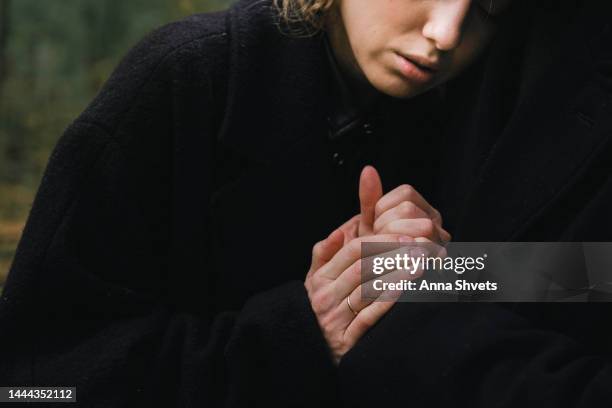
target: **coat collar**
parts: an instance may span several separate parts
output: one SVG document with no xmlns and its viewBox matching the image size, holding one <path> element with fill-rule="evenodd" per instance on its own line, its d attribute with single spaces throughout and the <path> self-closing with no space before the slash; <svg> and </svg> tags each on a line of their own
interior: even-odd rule
<svg viewBox="0 0 612 408">
<path fill-rule="evenodd" d="M 591 6 L 588 10 L 564 10 L 565 20 L 558 15 L 561 10 L 540 10 L 528 41 L 522 69 L 522 86 L 510 119 L 502 130 L 468 196 L 467 205 L 455 237 L 463 241 L 482 240 L 498 241 L 513 240 L 529 240 L 534 238 L 525 234 L 534 220 L 555 200 L 564 194 L 571 185 L 580 181 L 580 177 L 591 161 L 609 140 L 612 129 L 612 112 L 611 95 L 600 82 L 602 75 L 611 77 L 600 69 L 611 64 L 610 53 L 605 54 L 606 46 L 612 38 L 609 26 L 602 31 L 603 23 L 592 17 L 597 14 Z M 488 113 L 484 106 L 497 102 L 485 99 L 481 100 L 477 110 L 482 116 Z M 489 83 L 489 88 L 495 88 L 494 83 Z"/>
<path fill-rule="evenodd" d="M 329 90 L 329 70 L 325 54 L 322 35 L 303 37 L 290 35 L 278 18 L 278 14 L 271 1 L 240 0 L 229 10 L 228 19 L 230 37 L 228 91 L 224 117 L 218 137 L 221 142 L 253 160 L 263 163 L 270 163 L 285 155 L 307 139 L 314 143 L 321 143 L 326 135 L 325 113 Z M 296 114 L 286 115 L 288 106 Z M 304 152 L 304 160 L 309 159 Z"/>
</svg>

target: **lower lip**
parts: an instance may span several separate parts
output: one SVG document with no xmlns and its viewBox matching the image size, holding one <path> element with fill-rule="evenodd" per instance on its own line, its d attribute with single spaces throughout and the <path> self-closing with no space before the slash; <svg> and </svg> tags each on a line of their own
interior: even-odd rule
<svg viewBox="0 0 612 408">
<path fill-rule="evenodd" d="M 431 81 L 435 75 L 434 71 L 427 70 L 420 67 L 413 63 L 413 62 L 398 54 L 395 54 L 396 58 L 398 62 L 399 69 L 401 73 L 406 79 L 421 83 L 425 83 Z"/>
</svg>

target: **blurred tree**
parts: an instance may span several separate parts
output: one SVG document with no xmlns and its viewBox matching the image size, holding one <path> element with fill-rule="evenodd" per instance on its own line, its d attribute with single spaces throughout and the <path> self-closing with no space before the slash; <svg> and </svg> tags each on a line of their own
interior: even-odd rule
<svg viewBox="0 0 612 408">
<path fill-rule="evenodd" d="M 7 181 L 11 183 L 18 183 L 25 157 L 25 147 L 23 139 L 18 132 L 6 132 L 6 141 L 4 144 L 4 154 L 6 162 L 7 177 Z M 4 96 L 4 89 L 4 85 L 9 75 L 9 67 L 7 47 L 8 42 L 11 31 L 11 17 L 10 0 L 0 0 L 0 96 Z M 0 110 L 4 110 L 6 102 L 4 97 L 0 101 Z"/>
<path fill-rule="evenodd" d="M 10 0 L 0 0 L 0 96 L 2 93 L 2 87 L 5 80 L 7 76 L 7 51 L 6 53 L 9 32 L 10 28 L 10 21 L 9 6 Z"/>
</svg>

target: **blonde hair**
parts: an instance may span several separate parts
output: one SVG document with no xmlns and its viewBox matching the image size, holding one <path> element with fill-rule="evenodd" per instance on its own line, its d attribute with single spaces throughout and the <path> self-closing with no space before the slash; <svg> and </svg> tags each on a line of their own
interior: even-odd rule
<svg viewBox="0 0 612 408">
<path fill-rule="evenodd" d="M 324 23 L 324 18 L 333 5 L 335 0 L 273 0 L 275 6 L 283 23 L 294 33 L 299 34 L 312 35 L 316 34 L 323 29 Z"/>
</svg>

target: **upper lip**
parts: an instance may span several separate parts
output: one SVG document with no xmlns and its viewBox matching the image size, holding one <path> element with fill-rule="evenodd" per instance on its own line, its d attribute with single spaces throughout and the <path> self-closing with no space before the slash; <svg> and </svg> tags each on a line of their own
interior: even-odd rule
<svg viewBox="0 0 612 408">
<path fill-rule="evenodd" d="M 409 60 L 419 67 L 424 68 L 428 70 L 434 71 L 438 71 L 440 67 L 440 62 L 436 59 L 432 59 L 418 55 L 410 54 L 398 53 L 403 57 Z"/>
</svg>

